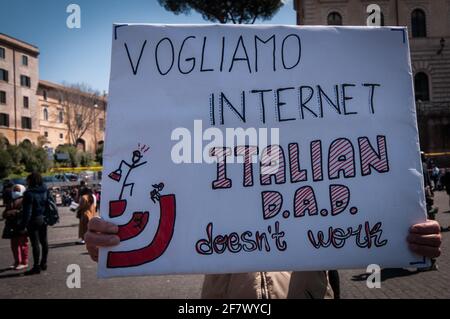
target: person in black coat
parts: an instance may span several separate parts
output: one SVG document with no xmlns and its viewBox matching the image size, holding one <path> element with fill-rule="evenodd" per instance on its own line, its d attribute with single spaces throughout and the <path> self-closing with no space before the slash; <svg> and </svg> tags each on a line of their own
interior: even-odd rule
<svg viewBox="0 0 450 319">
<path fill-rule="evenodd" d="M 38 173 L 32 173 L 27 178 L 28 190 L 24 193 L 23 204 L 23 214 L 21 228 L 23 231 L 27 230 L 32 247 L 33 257 L 33 267 L 24 274 L 27 275 L 39 274 L 41 270 L 46 270 L 47 268 L 48 245 L 47 232 L 47 225 L 45 222 L 45 210 L 48 196 L 51 196 L 45 185 L 43 183 L 42 176 Z"/>
</svg>

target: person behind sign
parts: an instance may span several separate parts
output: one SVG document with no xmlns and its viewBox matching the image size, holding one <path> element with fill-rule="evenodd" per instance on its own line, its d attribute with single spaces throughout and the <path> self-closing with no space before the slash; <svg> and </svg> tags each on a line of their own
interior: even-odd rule
<svg viewBox="0 0 450 319">
<path fill-rule="evenodd" d="M 85 193 L 88 188 L 86 185 L 86 182 L 83 180 L 81 180 L 77 191 L 76 198 L 74 199 L 78 204 L 80 200 L 80 198 L 84 193 Z"/>
<path fill-rule="evenodd" d="M 328 276 L 325 271 L 293 272 L 265 272 L 232 274 L 206 275 L 202 291 L 202 298 L 256 298 L 260 299 L 267 298 L 333 298 L 333 293 L 329 283 Z M 407 240 L 411 251 L 419 255 L 431 258 L 439 257 L 441 251 L 440 247 L 441 243 L 440 225 L 435 221 L 427 220 L 426 222 L 414 225 L 410 228 Z M 88 226 L 88 231 L 85 235 L 86 247 L 92 259 L 98 262 L 98 247 L 109 247 L 118 245 L 120 241 L 117 235 L 118 229 L 116 225 L 97 217 L 90 220 Z"/>
</svg>

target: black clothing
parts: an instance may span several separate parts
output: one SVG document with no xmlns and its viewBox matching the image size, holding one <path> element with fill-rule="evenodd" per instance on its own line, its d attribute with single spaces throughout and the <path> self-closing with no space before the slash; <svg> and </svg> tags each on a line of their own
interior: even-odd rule
<svg viewBox="0 0 450 319">
<path fill-rule="evenodd" d="M 44 185 L 32 188 L 30 188 L 24 193 L 23 206 L 22 229 L 25 229 L 32 219 L 37 217 L 44 216 L 47 199 L 47 196 L 49 196 L 49 193 L 46 187 Z"/>
<path fill-rule="evenodd" d="M 47 225 L 45 224 L 43 216 L 38 216 L 40 217 L 32 218 L 28 226 L 27 225 L 28 236 L 29 236 L 32 248 L 34 267 L 40 267 L 40 265 L 47 265 L 48 250 Z M 41 252 L 40 245 L 42 248 L 42 257 Z"/>
<path fill-rule="evenodd" d="M 44 220 L 45 210 L 48 196 L 51 196 L 45 185 L 41 185 L 41 186 L 30 188 L 24 193 L 23 206 L 22 229 L 27 229 L 33 252 L 33 256 L 34 268 L 39 268 L 40 264 L 47 264 L 48 249 L 47 226 Z M 42 248 L 42 257 L 41 254 L 41 246 Z"/>
</svg>

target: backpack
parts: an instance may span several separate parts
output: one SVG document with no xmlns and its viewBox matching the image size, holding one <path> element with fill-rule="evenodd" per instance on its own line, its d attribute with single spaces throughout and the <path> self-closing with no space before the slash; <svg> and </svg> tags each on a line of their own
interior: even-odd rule
<svg viewBox="0 0 450 319">
<path fill-rule="evenodd" d="M 58 208 L 52 196 L 47 191 L 47 196 L 45 206 L 44 216 L 44 220 L 47 225 L 52 226 L 59 222 L 59 217 Z"/>
</svg>

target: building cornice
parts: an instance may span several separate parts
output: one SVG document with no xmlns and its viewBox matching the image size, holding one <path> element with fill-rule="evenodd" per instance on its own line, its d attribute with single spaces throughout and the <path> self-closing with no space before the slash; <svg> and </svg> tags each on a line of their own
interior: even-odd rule
<svg viewBox="0 0 450 319">
<path fill-rule="evenodd" d="M 32 55 L 37 57 L 40 53 L 38 47 L 23 41 L 2 33 L 0 33 L 0 45 L 2 44 L 6 45 L 11 46 L 16 49 L 30 53 Z"/>
</svg>

